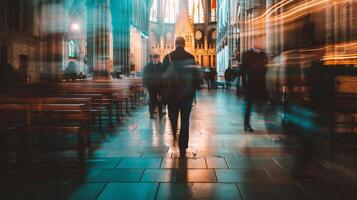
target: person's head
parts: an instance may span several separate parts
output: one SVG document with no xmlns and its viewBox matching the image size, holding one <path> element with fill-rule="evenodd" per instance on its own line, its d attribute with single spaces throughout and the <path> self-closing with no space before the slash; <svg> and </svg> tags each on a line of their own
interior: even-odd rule
<svg viewBox="0 0 357 200">
<path fill-rule="evenodd" d="M 153 65 L 154 64 L 158 64 L 160 61 L 160 56 L 158 54 L 154 54 L 152 58 Z"/>
<path fill-rule="evenodd" d="M 177 49 L 179 47 L 184 48 L 185 46 L 185 39 L 182 37 L 180 36 L 175 39 L 175 45 Z"/>
</svg>

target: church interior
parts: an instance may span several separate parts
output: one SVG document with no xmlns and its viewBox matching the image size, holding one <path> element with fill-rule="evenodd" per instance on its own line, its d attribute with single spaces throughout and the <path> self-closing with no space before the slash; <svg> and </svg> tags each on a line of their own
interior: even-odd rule
<svg viewBox="0 0 357 200">
<path fill-rule="evenodd" d="M 312 200 L 357 199 L 357 0 L 0 0 L 0 199 L 68 199 L 72 200 L 121 199 L 187 199 L 282 200 L 293 199 Z"/>
</svg>

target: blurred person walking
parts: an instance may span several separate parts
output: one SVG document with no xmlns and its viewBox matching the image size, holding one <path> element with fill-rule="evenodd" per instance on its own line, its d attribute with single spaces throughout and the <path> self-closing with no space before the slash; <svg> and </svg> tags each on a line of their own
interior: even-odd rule
<svg viewBox="0 0 357 200">
<path fill-rule="evenodd" d="M 210 85 L 211 89 L 217 89 L 217 71 L 216 69 L 212 67 L 210 73 Z"/>
<path fill-rule="evenodd" d="M 189 136 L 189 119 L 196 90 L 200 88 L 201 81 L 202 77 L 198 68 L 197 68 L 194 56 L 184 50 L 185 44 L 185 39 L 182 37 L 177 37 L 175 41 L 176 50 L 165 56 L 163 63 L 164 67 L 166 70 L 163 74 L 163 102 L 167 104 L 170 122 L 174 139 L 176 139 L 176 134 L 178 127 L 178 119 L 179 113 L 181 118 L 181 125 L 179 139 L 180 157 L 184 157 L 186 154 L 186 149 L 188 148 Z"/>
<path fill-rule="evenodd" d="M 210 82 L 211 78 L 210 79 L 211 75 L 211 67 L 207 67 L 209 68 L 204 68 L 203 73 L 203 77 L 207 85 L 207 90 L 210 91 L 211 89 L 211 80 Z"/>
<path fill-rule="evenodd" d="M 230 90 L 232 85 L 232 81 L 234 80 L 233 69 L 232 70 L 231 66 L 230 66 L 225 70 L 224 75 L 226 85 L 226 89 L 229 90 Z"/>
<path fill-rule="evenodd" d="M 160 120 L 163 116 L 162 105 L 161 101 L 162 91 L 162 73 L 163 67 L 161 62 L 160 61 L 159 55 L 155 54 L 154 54 L 152 58 L 152 61 L 146 65 L 143 71 L 143 83 L 144 87 L 148 90 L 149 96 L 149 105 L 150 119 L 154 119 L 154 112 L 156 107 L 158 107 L 159 116 Z"/>
<path fill-rule="evenodd" d="M 243 89 L 245 96 L 245 104 L 244 127 L 244 131 L 254 132 L 254 131 L 250 124 L 250 118 L 252 106 L 254 104 L 261 103 L 265 100 L 268 100 L 268 95 L 266 83 L 266 72 L 267 56 L 265 52 L 257 48 L 253 48 L 248 50 L 243 53 L 241 69 L 242 83 Z"/>
</svg>

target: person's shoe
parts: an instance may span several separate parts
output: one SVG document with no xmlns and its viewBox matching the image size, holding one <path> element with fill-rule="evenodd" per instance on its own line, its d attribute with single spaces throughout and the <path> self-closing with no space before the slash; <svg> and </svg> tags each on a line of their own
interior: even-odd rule
<svg viewBox="0 0 357 200">
<path fill-rule="evenodd" d="M 250 125 L 251 124 L 245 124 L 244 126 L 244 130 L 247 132 L 254 132 L 254 131 Z"/>
</svg>

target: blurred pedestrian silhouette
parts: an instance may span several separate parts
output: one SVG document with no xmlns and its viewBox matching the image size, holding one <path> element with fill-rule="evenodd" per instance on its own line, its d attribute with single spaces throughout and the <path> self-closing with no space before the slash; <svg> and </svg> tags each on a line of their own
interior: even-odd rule
<svg viewBox="0 0 357 200">
<path fill-rule="evenodd" d="M 208 67 L 203 70 L 203 75 L 205 82 L 206 82 L 208 91 L 211 89 L 211 80 L 210 82 L 211 78 L 210 80 L 211 74 L 211 67 Z"/>
<path fill-rule="evenodd" d="M 268 94 L 266 84 L 266 68 L 265 66 L 267 62 L 267 57 L 265 52 L 257 48 L 253 48 L 248 50 L 243 53 L 241 71 L 243 86 L 245 97 L 245 106 L 244 129 L 245 131 L 254 132 L 250 124 L 250 119 L 251 111 L 253 103 L 257 104 L 258 103 L 262 103 L 263 101 L 268 99 Z"/>
<path fill-rule="evenodd" d="M 166 70 L 163 74 L 163 96 L 162 101 L 168 105 L 169 117 L 174 138 L 176 139 L 176 134 L 178 127 L 178 117 L 180 113 L 181 123 L 179 140 L 180 156 L 184 156 L 188 147 L 189 135 L 189 120 L 193 101 L 196 90 L 200 88 L 201 80 L 200 70 L 197 68 L 194 56 L 184 50 L 185 44 L 185 40 L 182 36 L 175 39 L 176 50 L 165 56 L 163 63 L 164 67 Z"/>
<path fill-rule="evenodd" d="M 217 87 L 217 81 L 216 83 L 217 79 L 217 71 L 216 69 L 212 67 L 210 70 L 210 86 L 211 88 L 209 89 L 216 89 Z"/>
<path fill-rule="evenodd" d="M 161 62 L 160 61 L 159 55 L 155 54 L 156 55 L 153 55 L 152 61 L 145 66 L 143 73 L 143 83 L 144 87 L 148 90 L 149 96 L 149 106 L 150 118 L 154 120 L 154 112 L 156 107 L 158 107 L 159 116 L 160 120 L 163 116 L 161 99 L 162 93 L 162 71 L 163 67 Z"/>
<path fill-rule="evenodd" d="M 232 83 L 232 82 L 234 79 L 233 69 L 232 69 L 230 65 L 225 71 L 224 76 L 226 84 L 226 89 L 229 90 L 231 89 Z"/>
</svg>

